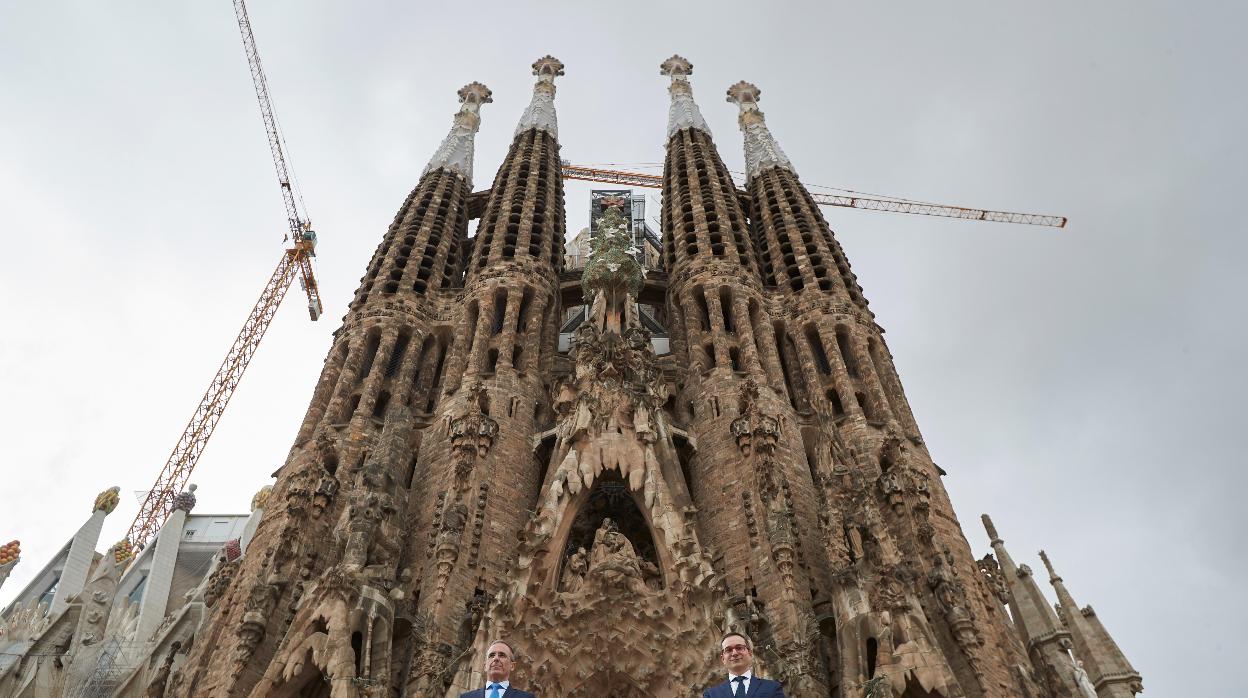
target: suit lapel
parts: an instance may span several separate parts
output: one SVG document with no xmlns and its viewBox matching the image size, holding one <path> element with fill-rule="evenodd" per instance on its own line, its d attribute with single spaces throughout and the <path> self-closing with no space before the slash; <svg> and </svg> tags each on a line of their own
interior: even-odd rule
<svg viewBox="0 0 1248 698">
<path fill-rule="evenodd" d="M 747 698 L 757 696 L 760 692 L 762 683 L 758 676 L 753 676 L 746 694 Z"/>
</svg>

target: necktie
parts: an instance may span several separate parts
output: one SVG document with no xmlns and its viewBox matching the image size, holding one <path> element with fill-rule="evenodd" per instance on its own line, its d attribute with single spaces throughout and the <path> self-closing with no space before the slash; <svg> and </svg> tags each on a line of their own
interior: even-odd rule
<svg viewBox="0 0 1248 698">
<path fill-rule="evenodd" d="M 502 688 L 501 684 L 494 683 L 489 686 L 491 693 L 489 698 L 500 698 L 502 692 Z"/>
<path fill-rule="evenodd" d="M 737 676 L 732 679 L 736 685 L 734 689 L 734 698 L 743 698 L 746 696 L 745 681 L 746 676 Z"/>
</svg>

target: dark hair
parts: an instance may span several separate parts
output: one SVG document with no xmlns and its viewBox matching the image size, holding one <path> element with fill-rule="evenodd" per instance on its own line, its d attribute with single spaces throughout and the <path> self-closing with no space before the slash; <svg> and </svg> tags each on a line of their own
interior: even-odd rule
<svg viewBox="0 0 1248 698">
<path fill-rule="evenodd" d="M 721 638 L 721 647 L 724 641 L 730 637 L 739 637 L 743 639 L 748 649 L 752 650 L 752 641 L 748 636 L 740 632 L 727 632 Z"/>
</svg>

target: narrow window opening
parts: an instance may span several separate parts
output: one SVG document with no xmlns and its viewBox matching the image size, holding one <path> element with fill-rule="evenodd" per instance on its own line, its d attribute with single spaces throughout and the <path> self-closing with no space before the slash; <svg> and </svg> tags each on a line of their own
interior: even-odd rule
<svg viewBox="0 0 1248 698">
<path fill-rule="evenodd" d="M 781 369 L 792 407 L 796 410 L 798 409 L 797 396 L 788 357 L 786 355 L 786 334 L 781 325 L 777 324 L 773 328 L 778 357 Z"/>
<path fill-rule="evenodd" d="M 740 357 L 740 351 L 736 346 L 730 348 L 729 354 L 732 370 L 735 372 L 742 372 L 742 367 Z"/>
<path fill-rule="evenodd" d="M 735 320 L 733 310 L 731 291 L 726 287 L 722 287 L 719 291 L 719 297 L 721 312 L 726 332 L 735 332 Z"/>
<path fill-rule="evenodd" d="M 859 378 L 859 371 L 857 363 L 854 359 L 847 330 L 843 327 L 836 328 L 836 339 L 839 350 L 848 373 L 853 378 Z"/>
<path fill-rule="evenodd" d="M 493 314 L 493 319 L 491 327 L 491 336 L 497 335 L 502 332 L 506 308 L 507 295 L 506 291 L 500 290 L 494 295 Z"/>
<path fill-rule="evenodd" d="M 351 635 L 351 646 L 353 650 L 356 677 L 362 675 L 363 641 L 363 636 L 361 632 L 357 631 Z"/>
<path fill-rule="evenodd" d="M 812 325 L 807 325 L 805 329 L 805 333 L 807 341 L 814 356 L 820 372 L 826 375 L 831 375 L 831 369 L 830 363 L 818 333 Z"/>
<path fill-rule="evenodd" d="M 495 373 L 497 369 L 498 358 L 499 354 L 498 349 L 492 348 L 488 351 L 485 372 L 487 375 Z"/>
<path fill-rule="evenodd" d="M 414 481 L 418 465 L 418 455 L 413 455 L 410 461 L 405 481 L 405 488 L 410 490 Z"/>
<path fill-rule="evenodd" d="M 844 408 L 837 392 L 833 389 L 827 389 L 826 396 L 833 409 L 833 416 L 838 418 L 844 416 Z"/>
<path fill-rule="evenodd" d="M 380 332 L 374 331 L 368 335 L 365 346 L 364 355 L 360 370 L 357 377 L 357 384 L 367 378 L 371 371 L 379 347 L 380 339 Z"/>
<path fill-rule="evenodd" d="M 383 418 L 390 399 L 390 393 L 387 391 L 383 391 L 379 395 L 374 405 L 372 416 L 375 418 Z"/>
<path fill-rule="evenodd" d="M 439 341 L 439 352 L 435 370 L 428 396 L 425 411 L 431 414 L 438 401 L 438 397 L 441 389 L 441 382 L 445 360 L 448 348 Z"/>
<path fill-rule="evenodd" d="M 868 407 L 868 403 L 863 393 L 859 392 L 855 393 L 855 397 L 861 411 L 866 419 L 870 420 L 872 416 Z"/>
<path fill-rule="evenodd" d="M 395 376 L 398 372 L 403 360 L 410 341 L 410 335 L 404 331 L 398 338 L 389 358 L 385 374 L 385 377 L 389 378 Z"/>
</svg>

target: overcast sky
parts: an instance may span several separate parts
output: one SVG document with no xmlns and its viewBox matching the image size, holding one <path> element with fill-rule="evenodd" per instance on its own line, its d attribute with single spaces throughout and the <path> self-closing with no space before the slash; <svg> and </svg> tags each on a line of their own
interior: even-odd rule
<svg viewBox="0 0 1248 698">
<path fill-rule="evenodd" d="M 312 324 L 296 287 L 278 315 L 194 475 L 201 513 L 241 512 L 288 452 L 336 327 L 372 251 L 451 122 L 459 86 L 478 79 L 495 91 L 478 138 L 476 189 L 488 187 L 531 91 L 530 63 L 549 52 L 567 63 L 557 96 L 563 157 L 578 163 L 661 164 L 668 95 L 657 65 L 675 51 L 694 62 L 694 92 L 730 169 L 743 170 L 740 135 L 724 90 L 741 78 L 757 83 L 771 128 L 805 182 L 946 203 L 1070 216 L 1066 230 L 827 209 L 886 336 L 916 415 L 977 556 L 989 550 L 978 516 L 991 511 L 1013 557 L 1041 569 L 1036 550 L 1046 549 L 1080 603 L 1094 605 L 1154 696 L 1235 696 L 1223 677 L 1245 650 L 1245 471 L 1236 434 L 1245 427 L 1245 237 L 1241 202 L 1248 182 L 1245 10 L 1236 3 L 1085 2 L 863 3 L 616 3 L 592 10 L 589 3 L 334 3 L 252 0 L 251 16 L 280 119 L 320 237 L 319 273 L 327 313 Z M 5 603 L 85 519 L 97 491 L 120 484 L 124 503 L 108 520 L 100 548 L 121 537 L 138 508 L 134 492 L 148 489 L 281 254 L 284 214 L 230 2 L 144 3 L 0 3 L 0 305 L 7 327 L 0 342 L 1 542 L 19 538 L 25 554 L 0 596 Z M 567 183 L 569 231 L 587 222 L 589 184 Z"/>
</svg>

